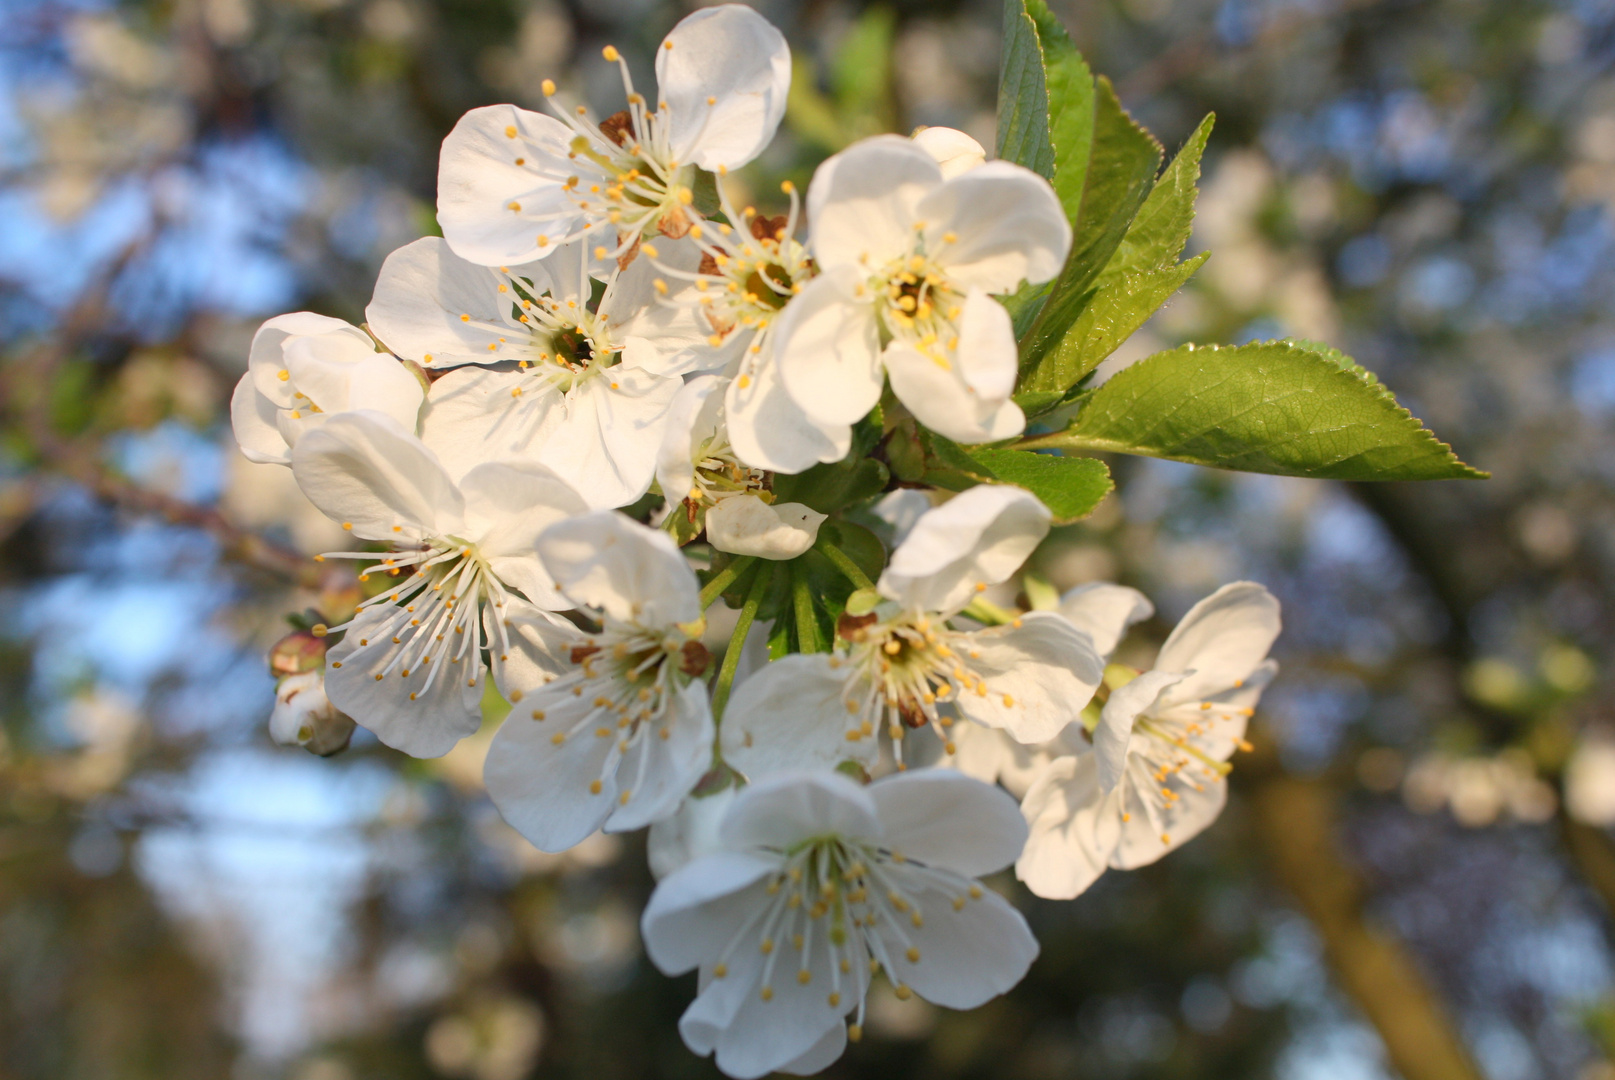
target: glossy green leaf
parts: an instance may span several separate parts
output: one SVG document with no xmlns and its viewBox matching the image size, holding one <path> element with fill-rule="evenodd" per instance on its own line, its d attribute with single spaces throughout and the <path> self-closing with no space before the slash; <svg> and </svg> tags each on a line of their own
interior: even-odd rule
<svg viewBox="0 0 1615 1080">
<path fill-rule="evenodd" d="M 1021 342 L 1022 389 L 1065 390 L 1040 370 L 1043 359 L 1058 344 L 1093 299 L 1093 286 L 1121 243 L 1150 192 L 1163 154 L 1160 144 L 1125 112 L 1108 80 L 1100 76 L 1094 101 L 1094 123 L 1091 157 L 1086 171 L 1080 209 L 1076 218 L 1071 253 L 1047 300 Z"/>
<path fill-rule="evenodd" d="M 821 513 L 832 513 L 847 505 L 876 495 L 883 491 L 889 479 L 889 473 L 883 462 L 867 457 L 856 457 L 850 454 L 847 458 L 834 463 L 817 465 L 799 474 L 775 476 L 774 491 L 778 502 L 792 502 L 801 503 Z"/>
<path fill-rule="evenodd" d="M 1306 343 L 1275 341 L 1237 346 L 1183 347 L 1154 355 L 1125 369 L 1092 392 L 1068 430 L 1021 444 L 1146 455 L 1221 468 L 1283 475 L 1363 481 L 1480 478 L 1486 475 L 1463 463 L 1370 375 L 1337 351 Z"/>
<path fill-rule="evenodd" d="M 988 468 L 997 480 L 1024 488 L 1038 497 L 1052 513 L 1057 523 L 1066 523 L 1086 517 L 1113 488 L 1108 468 L 1101 460 L 1089 457 L 1068 457 L 1009 449 L 980 449 L 971 455 Z"/>
<path fill-rule="evenodd" d="M 1208 114 L 1163 172 L 1150 192 L 1114 254 L 1100 275 L 1101 287 L 1126 275 L 1175 265 L 1189 238 L 1194 217 L 1201 159 L 1213 128 L 1214 116 Z"/>
</svg>

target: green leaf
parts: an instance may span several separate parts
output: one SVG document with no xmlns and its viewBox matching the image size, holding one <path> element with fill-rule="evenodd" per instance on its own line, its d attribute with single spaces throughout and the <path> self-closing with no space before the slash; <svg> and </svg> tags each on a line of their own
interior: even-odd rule
<svg viewBox="0 0 1615 1080">
<path fill-rule="evenodd" d="M 1208 114 L 1163 172 L 1143 204 L 1113 256 L 1099 277 L 1101 287 L 1128 274 L 1174 266 L 1189 238 L 1194 217 L 1201 158 L 1213 128 L 1214 116 Z"/>
<path fill-rule="evenodd" d="M 1025 166 L 1052 181 L 1055 163 L 1054 153 L 1049 134 L 1049 106 L 1042 46 L 1036 22 L 1028 12 L 1026 0 L 1005 0 L 997 117 L 997 158 Z"/>
<path fill-rule="evenodd" d="M 1183 263 L 1127 274 L 1101 285 L 1069 331 L 1041 362 L 1034 384 L 1051 389 L 1031 389 L 1018 396 L 1041 400 L 1044 395 L 1054 394 L 1056 404 L 1065 397 L 1059 387 L 1069 387 L 1080 381 L 1142 326 L 1205 262 L 1210 253 L 1204 253 Z"/>
<path fill-rule="evenodd" d="M 1113 488 L 1108 468 L 1101 460 L 1089 457 L 1067 457 L 1009 449 L 980 449 L 972 454 L 1001 481 L 1022 487 L 1036 495 L 1053 513 L 1056 523 L 1067 523 L 1087 516 Z"/>
<path fill-rule="evenodd" d="M 1276 341 L 1228 347 L 1186 345 L 1130 365 L 1094 391 L 1067 430 L 1020 445 L 1131 453 L 1221 468 L 1293 476 L 1350 480 L 1412 480 L 1486 477 L 1460 460 L 1398 402 L 1376 379 L 1337 351 L 1309 343 Z"/>
<path fill-rule="evenodd" d="M 867 8 L 856 20 L 839 45 L 831 70 L 830 82 L 842 115 L 860 118 L 883 131 L 891 129 L 892 93 L 891 74 L 896 13 L 891 8 L 878 5 Z"/>
<path fill-rule="evenodd" d="M 1040 370 L 1041 361 L 1075 323 L 1092 298 L 1092 289 L 1105 265 L 1112 258 L 1150 192 L 1164 153 L 1159 142 L 1126 114 L 1107 79 L 1099 77 L 1094 102 L 1094 122 L 1091 157 L 1086 170 L 1081 205 L 1074 224 L 1072 248 L 1065 265 L 1042 309 L 1022 340 L 1022 389 L 1065 390 L 1069 384 L 1058 385 Z"/>
<path fill-rule="evenodd" d="M 952 490 L 961 490 L 975 482 L 1011 483 L 1032 492 L 1051 510 L 1057 522 L 1064 523 L 1085 517 L 1113 487 L 1107 467 L 1098 458 L 1068 457 L 1017 450 L 986 447 L 964 448 L 932 432 L 930 436 L 933 455 L 944 468 L 944 472 L 928 474 L 927 479 Z"/>
<path fill-rule="evenodd" d="M 832 513 L 850 504 L 876 495 L 883 491 L 889 479 L 889 472 L 883 462 L 867 457 L 856 457 L 850 454 L 847 458 L 828 464 L 821 464 L 795 475 L 777 475 L 773 483 L 777 501 L 801 503 L 821 513 Z"/>
<path fill-rule="evenodd" d="M 1012 399 L 1028 418 L 1035 417 L 1056 407 L 1066 397 L 1062 391 L 1032 391 L 1015 394 Z"/>
</svg>

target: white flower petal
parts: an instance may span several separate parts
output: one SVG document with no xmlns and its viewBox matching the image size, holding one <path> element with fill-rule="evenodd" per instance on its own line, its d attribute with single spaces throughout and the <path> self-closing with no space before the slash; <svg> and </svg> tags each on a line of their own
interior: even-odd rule
<svg viewBox="0 0 1615 1080">
<path fill-rule="evenodd" d="M 908 252 L 913 239 L 913 226 L 923 199 L 942 183 L 941 169 L 926 150 L 899 136 L 883 135 L 861 141 L 821 163 L 813 177 L 807 198 L 807 215 L 811 225 L 811 248 L 821 268 L 828 273 L 850 271 L 862 278 Z"/>
<path fill-rule="evenodd" d="M 888 347 L 883 356 L 894 393 L 924 426 L 956 442 L 974 444 L 1011 438 L 1024 431 L 1025 417 L 1013 401 L 985 399 L 965 385 L 957 366 L 948 370 L 913 346 L 898 342 Z"/>
<path fill-rule="evenodd" d="M 978 287 L 972 287 L 967 294 L 959 324 L 960 345 L 954 352 L 959 371 L 965 383 L 981 400 L 983 408 L 991 404 L 1005 402 L 1014 391 L 1018 371 L 1019 357 L 1012 319 L 1007 309 Z"/>
<path fill-rule="evenodd" d="M 1030 827 L 1027 843 L 1016 865 L 1016 875 L 1035 895 L 1048 899 L 1071 899 L 1081 894 L 1103 873 L 1119 843 L 1122 824 L 1119 792 L 1105 794 L 1099 790 L 1097 762 L 1092 754 L 1056 758 L 1030 786 L 1021 807 Z"/>
<path fill-rule="evenodd" d="M 789 474 L 799 473 L 819 462 L 839 461 L 850 449 L 851 427 L 844 423 L 823 424 L 813 419 L 793 400 L 785 388 L 773 348 L 774 338 L 772 334 L 746 375 L 729 381 L 725 394 L 725 419 L 731 444 L 739 460 L 754 468 Z"/>
<path fill-rule="evenodd" d="M 490 746 L 484 767 L 484 781 L 491 798 L 505 820 L 540 851 L 552 852 L 566 851 L 599 829 L 617 806 L 617 775 L 605 772 L 605 763 L 615 748 L 616 738 L 597 738 L 592 724 L 574 732 L 582 717 L 594 709 L 591 701 L 575 697 L 568 691 L 540 691 L 526 697 L 499 728 Z M 591 791 L 591 783 L 598 778 L 601 790 Z M 566 736 L 558 746 L 552 740 L 559 733 Z M 545 718 L 541 721 L 532 717 L 535 711 Z"/>
<path fill-rule="evenodd" d="M 484 363 L 521 358 L 517 343 L 525 345 L 531 335 L 526 327 L 511 320 L 511 307 L 519 298 L 510 291 L 500 292 L 501 277 L 488 267 L 457 257 L 442 238 L 427 236 L 391 253 L 383 264 L 365 317 L 372 331 L 393 351 L 428 368 L 440 369 L 468 363 Z M 549 282 L 541 269 L 517 267 L 514 273 L 537 278 L 536 292 L 545 292 Z"/>
<path fill-rule="evenodd" d="M 244 456 L 252 462 L 288 465 L 290 461 L 290 450 L 277 425 L 277 410 L 274 402 L 259 392 L 249 370 L 238 382 L 232 395 L 230 409 L 233 433 Z"/>
<path fill-rule="evenodd" d="M 878 325 L 872 305 L 851 298 L 852 274 L 827 272 L 812 280 L 786 307 L 775 323 L 774 352 L 781 380 L 794 403 L 818 425 L 850 425 L 865 416 L 879 400 L 884 380 Z"/>
<path fill-rule="evenodd" d="M 893 978 L 910 986 L 920 997 L 947 1008 L 972 1009 L 1011 989 L 1024 977 L 1040 948 L 1021 914 L 997 893 L 985 889 L 976 900 L 963 893 L 964 906 L 954 907 L 962 895 L 911 868 L 890 865 L 886 870 L 924 918 L 920 928 L 892 919 L 877 925 L 876 931 L 885 940 Z M 911 946 L 918 950 L 919 961 L 910 961 L 905 950 Z"/>
<path fill-rule="evenodd" d="M 912 141 L 932 156 L 939 166 L 944 179 L 950 179 L 986 163 L 986 152 L 979 142 L 964 132 L 948 127 L 934 126 L 920 129 L 911 136 Z"/>
<path fill-rule="evenodd" d="M 734 554 L 755 556 L 775 561 L 794 559 L 809 550 L 816 541 L 819 527 L 828 516 L 799 503 L 768 504 L 750 493 L 725 497 L 707 511 L 706 534 L 714 549 Z"/>
<path fill-rule="evenodd" d="M 978 287 L 990 293 L 1011 293 L 1023 279 L 1037 284 L 1058 275 L 1071 245 L 1072 231 L 1058 198 L 1048 182 L 1030 170 L 1008 162 L 994 161 L 954 177 L 930 192 L 917 208 L 917 216 L 925 221 L 926 250 L 934 252 L 956 286 Z"/>
<path fill-rule="evenodd" d="M 760 882 L 778 870 L 778 859 L 745 852 L 722 851 L 704 857 L 677 870 L 658 884 L 641 918 L 641 930 L 647 953 L 659 970 L 670 976 L 681 974 L 722 953 L 753 905 L 765 902 Z"/>
<path fill-rule="evenodd" d="M 725 383 L 716 376 L 704 375 L 688 381 L 678 391 L 669 407 L 656 462 L 656 479 L 670 505 L 676 505 L 687 497 L 693 485 L 697 451 L 716 437 L 720 426 Z"/>
<path fill-rule="evenodd" d="M 601 609 L 614 618 L 655 627 L 695 621 L 702 611 L 695 577 L 676 544 L 664 532 L 643 526 L 615 511 L 598 511 L 553 525 L 540 539 L 537 547 L 545 565 L 563 592 L 576 603 Z"/>
<path fill-rule="evenodd" d="M 722 850 L 719 834 L 720 823 L 741 789 L 732 783 L 718 792 L 700 797 L 692 795 L 685 798 L 676 813 L 651 824 L 647 837 L 647 859 L 653 876 L 659 881 L 694 860 Z"/>
<path fill-rule="evenodd" d="M 987 726 L 1002 729 L 1022 743 L 1041 743 L 1054 738 L 1069 724 L 1077 720 L 1098 687 L 1104 667 L 1087 636 L 1053 613 L 1033 612 L 1020 617 L 1019 624 L 981 630 L 970 636 L 972 669 L 984 679 L 986 695 L 962 690 L 955 705 L 965 717 Z"/>
<path fill-rule="evenodd" d="M 1102 659 L 1109 657 L 1129 627 L 1150 617 L 1154 612 L 1153 604 L 1141 593 L 1129 587 L 1100 582 L 1077 586 L 1063 595 L 1055 611 L 1088 635 Z"/>
<path fill-rule="evenodd" d="M 861 841 L 877 841 L 883 836 L 875 804 L 865 788 L 839 773 L 794 771 L 766 776 L 745 789 L 725 820 L 719 834 L 724 844 L 731 849 L 764 848 L 781 849 L 809 837 L 835 834 Z"/>
<path fill-rule="evenodd" d="M 910 859 L 972 878 L 995 872 L 1013 863 L 1021 852 L 1028 830 L 1015 801 L 1000 789 L 951 770 L 925 769 L 888 775 L 869 786 L 869 793 L 876 805 L 888 848 Z"/>
<path fill-rule="evenodd" d="M 769 774 L 804 768 L 830 768 L 847 759 L 872 765 L 878 756 L 878 736 L 864 736 L 859 727 L 861 714 L 849 711 L 845 700 L 847 671 L 834 668 L 829 654 L 790 654 L 773 661 L 737 685 L 726 709 L 720 736 L 723 759 L 754 782 Z"/>
<path fill-rule="evenodd" d="M 563 186 L 569 176 L 578 175 L 585 187 L 605 177 L 588 159 L 571 156 L 570 145 L 574 132 L 556 119 L 509 105 L 494 105 L 467 111 L 443 142 L 438 173 L 438 218 L 448 245 L 463 259 L 489 266 L 521 264 L 550 254 L 558 243 L 571 238 L 583 226 L 583 215 Z"/>
<path fill-rule="evenodd" d="M 311 502 L 335 521 L 351 524 L 354 534 L 368 539 L 411 541 L 453 533 L 461 523 L 464 501 L 443 465 L 421 441 L 391 418 L 363 410 L 339 414 L 301 438 L 291 455 L 295 480 Z"/>
<path fill-rule="evenodd" d="M 459 483 L 466 502 L 465 531 L 503 583 L 518 590 L 538 606 L 558 611 L 566 606 L 537 555 L 536 540 L 551 524 L 589 511 L 585 502 L 572 488 L 544 466 L 531 462 L 488 462 L 471 469 Z"/>
<path fill-rule="evenodd" d="M 647 491 L 653 477 L 657 450 L 662 440 L 668 409 L 682 382 L 619 364 L 589 378 L 564 397 L 564 413 L 536 450 L 536 458 L 572 483 L 594 509 L 628 506 Z"/>
<path fill-rule="evenodd" d="M 778 1067 L 776 1071 L 790 1075 L 809 1076 L 814 1075 L 829 1067 L 844 1053 L 848 1039 L 847 1030 L 842 1023 L 833 1023 L 815 1045 L 797 1058 Z"/>
<path fill-rule="evenodd" d="M 475 655 L 456 663 L 447 658 L 413 669 L 406 678 L 399 667 L 385 672 L 401 652 L 410 652 L 417 630 L 391 605 L 380 605 L 359 612 L 340 642 L 327 653 L 326 692 L 333 704 L 375 734 L 385 744 L 417 758 L 441 757 L 461 739 L 477 731 L 482 722 L 481 704 L 487 672 Z"/>
<path fill-rule="evenodd" d="M 485 638 L 490 644 L 491 667 L 499 692 L 512 706 L 511 716 L 530 716 L 532 707 L 526 700 L 552 679 L 567 670 L 567 653 L 573 646 L 585 644 L 588 640 L 570 621 L 513 596 L 501 612 L 490 605 L 485 610 Z M 496 622 L 504 622 L 503 640 Z M 508 649 L 500 645 L 501 640 L 508 644 Z"/>
<path fill-rule="evenodd" d="M 293 389 L 287 380 L 280 378 L 280 372 L 286 369 L 283 348 L 288 340 L 303 336 L 346 335 L 371 348 L 369 338 L 360 330 L 341 320 L 308 312 L 297 312 L 274 317 L 262 324 L 254 336 L 249 353 L 249 372 L 258 391 L 280 408 L 291 408 L 294 404 Z"/>
<path fill-rule="evenodd" d="M 1249 675 L 1262 662 L 1281 629 L 1279 602 L 1261 585 L 1251 582 L 1236 582 L 1224 586 L 1192 607 L 1162 646 L 1155 665 L 1166 670 L 1194 671 L 1194 676 L 1180 684 L 1166 701 L 1190 701 L 1225 690 Z"/>
<path fill-rule="evenodd" d="M 1099 767 L 1099 783 L 1101 791 L 1110 792 L 1120 781 L 1126 768 L 1128 748 L 1133 737 L 1134 724 L 1139 715 L 1149 711 L 1163 692 L 1182 682 L 1194 673 L 1153 670 L 1140 675 L 1112 693 L 1104 708 L 1098 725 L 1093 732 L 1094 751 Z"/>
<path fill-rule="evenodd" d="M 625 756 L 618 770 L 618 789 L 630 796 L 625 804 L 620 801 L 604 828 L 615 832 L 636 830 L 674 813 L 681 802 L 710 767 L 714 725 L 704 682 L 692 681 L 671 691 L 666 714 L 660 720 L 643 722 L 651 725 Z"/>
<path fill-rule="evenodd" d="M 655 54 L 659 97 L 666 102 L 672 123 L 672 146 L 678 163 L 691 162 L 710 171 L 738 168 L 755 158 L 772 139 L 785 110 L 791 75 L 790 49 L 779 31 L 754 11 L 742 5 L 728 4 L 701 9 L 680 21 Z"/>
<path fill-rule="evenodd" d="M 1047 533 L 1052 515 L 1036 497 L 1022 489 L 1005 485 L 982 485 L 966 491 L 924 514 L 894 553 L 878 584 L 882 595 L 912 609 L 951 613 L 964 606 L 980 587 L 999 583 L 1015 573 Z"/>
</svg>

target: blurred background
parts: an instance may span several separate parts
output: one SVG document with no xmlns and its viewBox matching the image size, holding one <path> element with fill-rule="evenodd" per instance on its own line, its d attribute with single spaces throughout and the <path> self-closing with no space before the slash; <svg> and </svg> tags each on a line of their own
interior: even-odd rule
<svg viewBox="0 0 1615 1080">
<path fill-rule="evenodd" d="M 1053 7 L 1132 111 L 1173 150 L 1206 111 L 1217 112 L 1194 243 L 1213 259 L 1126 350 L 1296 334 L 1348 349 L 1492 481 L 1369 487 L 1236 475 L 1132 458 L 1112 462 L 1120 489 L 1090 520 L 1052 536 L 1037 563 L 1059 586 L 1115 579 L 1146 589 L 1162 610 L 1125 648 L 1142 660 L 1195 598 L 1236 577 L 1264 581 L 1285 603 L 1282 669 L 1220 824 L 1150 869 L 1106 877 L 1075 903 L 1038 903 L 1007 881 L 1044 944 L 1030 978 L 1008 997 L 964 1015 L 875 992 L 868 1037 L 830 1071 L 837 1077 L 1615 1080 L 1615 615 L 1615 2 L 1596 0 L 1055 0 Z M 271 745 L 263 729 L 274 691 L 263 654 L 297 612 L 352 587 L 305 558 L 342 540 L 277 467 L 248 465 L 233 449 L 225 406 L 259 321 L 301 308 L 358 321 L 383 256 L 432 229 L 437 144 L 466 108 L 506 100 L 536 108 L 545 76 L 613 112 L 622 91 L 598 49 L 613 42 L 648 83 L 651 52 L 687 5 L 663 0 L 0 0 L 0 1076 L 8 1080 L 490 1080 L 716 1076 L 675 1034 L 694 979 L 665 980 L 643 959 L 635 922 L 650 885 L 641 837 L 597 837 L 563 857 L 538 855 L 499 820 L 480 788 L 480 737 L 438 761 L 410 761 L 360 732 L 348 753 L 328 760 Z M 761 1 L 792 41 L 797 75 L 781 139 L 737 180 L 761 201 L 854 137 L 924 124 L 956 125 L 991 146 L 1001 12 L 996 2 Z"/>
</svg>

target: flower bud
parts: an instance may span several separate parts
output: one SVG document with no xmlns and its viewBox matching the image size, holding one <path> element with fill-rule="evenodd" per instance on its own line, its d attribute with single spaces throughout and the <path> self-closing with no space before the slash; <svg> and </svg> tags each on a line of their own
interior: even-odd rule
<svg viewBox="0 0 1615 1080">
<path fill-rule="evenodd" d="M 944 179 L 950 179 L 985 163 L 986 155 L 984 148 L 973 138 L 960 130 L 944 127 L 924 127 L 913 133 L 912 140 L 931 155 L 939 163 Z"/>
<path fill-rule="evenodd" d="M 288 634 L 277 642 L 269 652 L 269 665 L 272 674 L 281 677 L 322 669 L 324 665 L 327 642 L 322 635 L 318 635 L 308 630 L 297 630 Z"/>
<path fill-rule="evenodd" d="M 269 732 L 273 740 L 282 745 L 300 745 L 319 756 L 331 756 L 347 748 L 356 725 L 354 721 L 331 705 L 324 690 L 324 672 L 322 667 L 282 677 L 277 685 L 276 702 L 269 721 Z"/>
</svg>

